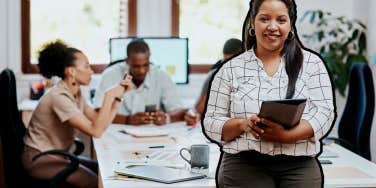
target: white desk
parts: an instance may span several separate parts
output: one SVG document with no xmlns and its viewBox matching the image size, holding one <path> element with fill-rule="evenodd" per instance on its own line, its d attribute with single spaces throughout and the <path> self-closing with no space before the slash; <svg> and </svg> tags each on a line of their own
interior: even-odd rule
<svg viewBox="0 0 376 188">
<path fill-rule="evenodd" d="M 35 100 L 25 99 L 20 102 L 18 106 L 20 111 L 22 111 L 22 119 L 25 126 L 28 126 L 30 120 L 33 112 L 37 106 L 39 101 L 40 100 Z"/>
<path fill-rule="evenodd" d="M 188 127 L 184 125 L 186 123 L 176 123 L 162 127 L 161 128 L 172 131 L 173 138 L 167 137 L 142 139 L 134 137 L 118 132 L 125 127 L 121 125 L 111 125 L 107 131 L 103 135 L 101 139 L 93 139 L 99 165 L 100 177 L 100 184 L 105 188 L 130 187 L 139 188 L 151 188 L 168 187 L 183 188 L 187 187 L 208 188 L 206 187 L 215 188 L 215 182 L 214 176 L 219 156 L 219 148 L 214 144 L 210 144 L 210 151 L 209 178 L 171 184 L 166 184 L 149 181 L 125 178 L 118 176 L 114 173 L 114 169 L 118 166 L 117 162 L 132 158 L 144 157 L 157 149 L 149 149 L 147 146 L 163 144 L 169 146 L 163 149 L 158 150 L 173 151 L 177 152 L 182 147 L 188 147 L 193 144 L 200 143 L 207 143 L 201 131 L 201 127 L 187 131 Z M 325 187 L 376 187 L 376 164 L 370 162 L 356 155 L 336 144 L 332 144 L 326 148 L 340 156 L 336 158 L 326 158 L 333 162 L 333 164 L 323 166 L 325 178 Z"/>
</svg>

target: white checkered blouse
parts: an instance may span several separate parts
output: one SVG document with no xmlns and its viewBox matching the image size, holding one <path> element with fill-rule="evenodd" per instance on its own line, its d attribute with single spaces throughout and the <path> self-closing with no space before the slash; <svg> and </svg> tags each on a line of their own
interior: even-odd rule
<svg viewBox="0 0 376 188">
<path fill-rule="evenodd" d="M 208 136 L 223 145 L 223 151 L 227 153 L 237 153 L 241 151 L 251 150 L 255 150 L 265 154 L 274 155 L 283 154 L 297 156 L 313 156 L 320 151 L 320 144 L 319 139 L 328 132 L 334 118 L 334 109 L 332 88 L 329 76 L 322 60 L 313 53 L 303 50 L 304 58 L 302 68 L 297 80 L 295 91 L 293 98 L 298 99 L 306 98 L 307 102 L 302 118 L 308 121 L 311 125 L 314 131 L 314 137 L 306 140 L 300 140 L 294 143 L 281 143 L 262 141 L 255 138 L 249 133 L 245 133 L 231 141 L 225 142 L 221 140 L 222 128 L 226 121 L 232 118 L 245 118 L 250 116 L 259 112 L 262 101 L 284 99 L 288 85 L 288 77 L 285 70 L 285 64 L 282 57 L 278 71 L 272 77 L 268 76 L 263 67 L 261 60 L 257 58 L 253 50 L 249 50 L 227 62 L 217 73 L 212 81 L 208 103 L 204 121 L 205 130 Z"/>
</svg>

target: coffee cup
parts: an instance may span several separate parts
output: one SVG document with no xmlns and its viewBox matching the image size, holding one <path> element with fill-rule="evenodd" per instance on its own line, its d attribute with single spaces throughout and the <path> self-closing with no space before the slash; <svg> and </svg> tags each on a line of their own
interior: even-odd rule
<svg viewBox="0 0 376 188">
<path fill-rule="evenodd" d="M 209 152 L 210 150 L 208 145 L 202 144 L 196 144 L 194 145 L 193 145 L 189 148 L 182 148 L 179 153 L 183 160 L 184 160 L 190 164 L 191 166 L 191 168 L 202 168 L 207 169 L 209 166 Z M 187 159 L 183 154 L 184 151 L 188 152 L 190 155 L 190 159 Z"/>
</svg>

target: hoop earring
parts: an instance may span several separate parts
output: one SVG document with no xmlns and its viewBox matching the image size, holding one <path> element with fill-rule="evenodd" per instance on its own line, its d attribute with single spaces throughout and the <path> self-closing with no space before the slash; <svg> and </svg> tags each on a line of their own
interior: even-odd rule
<svg viewBox="0 0 376 188">
<path fill-rule="evenodd" d="M 73 76 L 71 77 L 72 83 L 71 81 L 72 86 L 76 86 L 77 85 L 76 81 Z"/>
<path fill-rule="evenodd" d="M 255 30 L 252 28 L 251 27 L 248 31 L 249 36 L 254 37 L 255 35 Z"/>
<path fill-rule="evenodd" d="M 288 39 L 287 37 L 288 40 L 293 40 L 293 39 L 295 36 L 293 32 L 291 30 L 288 35 Z"/>
</svg>

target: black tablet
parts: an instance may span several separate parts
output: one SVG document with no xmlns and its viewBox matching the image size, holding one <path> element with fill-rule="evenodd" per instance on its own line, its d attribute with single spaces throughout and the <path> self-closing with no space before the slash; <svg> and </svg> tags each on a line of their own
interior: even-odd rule
<svg viewBox="0 0 376 188">
<path fill-rule="evenodd" d="M 280 124 L 286 129 L 290 129 L 292 128 L 299 123 L 305 108 L 306 100 L 307 99 L 287 99 L 283 100 L 263 101 L 261 107 L 260 112 L 258 115 L 259 117 L 267 119 L 275 122 Z M 264 125 L 260 123 L 259 122 L 258 126 L 262 127 L 266 125 Z"/>
</svg>

